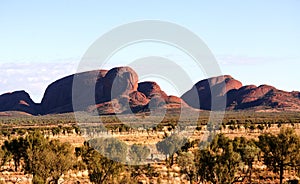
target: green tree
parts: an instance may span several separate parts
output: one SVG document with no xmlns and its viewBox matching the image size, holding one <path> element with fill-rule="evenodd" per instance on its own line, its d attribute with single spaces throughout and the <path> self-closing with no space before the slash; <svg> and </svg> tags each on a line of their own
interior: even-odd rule
<svg viewBox="0 0 300 184">
<path fill-rule="evenodd" d="M 19 138 L 11 140 L 12 141 L 5 141 L 3 147 L 2 145 L 2 149 L 7 151 L 9 153 L 6 153 L 12 155 L 12 157 L 14 161 L 15 171 L 18 171 L 18 167 L 19 169 L 21 159 L 26 155 L 26 146 L 25 139 L 23 137 L 19 137 Z"/>
<path fill-rule="evenodd" d="M 233 142 L 220 133 L 213 139 L 211 143 L 207 148 L 199 150 L 197 157 L 197 166 L 198 170 L 197 172 L 202 182 L 211 182 L 215 184 L 230 184 L 234 181 L 235 175 L 241 162 L 241 158 L 239 153 L 235 152 L 233 148 Z"/>
<path fill-rule="evenodd" d="M 60 176 L 69 170 L 73 167 L 74 158 L 72 148 L 69 143 L 61 143 L 57 140 L 50 141 L 38 132 L 34 132 L 33 134 L 29 134 L 26 138 L 26 144 L 25 168 L 26 173 L 29 173 L 33 175 L 33 183 L 47 183 L 48 180 L 57 184 Z"/>
<path fill-rule="evenodd" d="M 292 128 L 282 128 L 278 135 L 269 134 L 264 134 L 259 136 L 259 141 L 258 145 L 264 154 L 264 163 L 276 173 L 280 172 L 279 173 L 280 177 L 280 184 L 282 184 L 283 180 L 283 173 L 286 168 L 289 167 L 295 168 L 300 166 L 299 159 L 300 161 L 300 138 L 295 132 Z"/>
<path fill-rule="evenodd" d="M 181 148 L 187 141 L 187 139 L 185 138 L 183 138 L 176 134 L 172 134 L 171 136 L 167 137 L 161 141 L 156 144 L 157 150 L 164 154 L 166 158 L 166 162 L 168 158 L 169 155 L 171 158 L 171 166 L 173 163 L 174 159 L 174 155 L 178 150 L 179 152 Z"/>
<path fill-rule="evenodd" d="M 83 147 L 79 148 L 76 149 L 77 153 L 77 155 L 82 157 L 83 162 L 87 165 L 87 168 L 89 172 L 89 177 L 91 182 L 93 182 L 97 184 L 108 183 L 112 183 L 114 182 L 114 178 L 120 174 L 123 170 L 123 165 L 100 154 L 100 153 L 90 146 L 88 142 L 85 142 L 85 144 Z"/>
<path fill-rule="evenodd" d="M 260 152 L 260 150 L 256 145 L 254 140 L 248 140 L 244 137 L 237 137 L 233 140 L 234 150 L 237 152 L 241 155 L 241 158 L 244 163 L 248 166 L 247 173 L 249 178 L 249 182 L 251 183 L 252 177 L 252 173 L 253 163 L 258 156 Z"/>
<path fill-rule="evenodd" d="M 262 132 L 264 130 L 265 126 L 263 124 L 259 124 L 258 126 L 257 124 L 257 128 Z"/>
<path fill-rule="evenodd" d="M 0 167 L 4 165 L 5 163 L 11 159 L 11 153 L 9 152 L 4 148 L 3 148 L 1 149 L 0 150 Z"/>
<path fill-rule="evenodd" d="M 133 144 L 130 149 L 129 151 L 129 155 L 132 160 L 134 164 L 136 164 L 140 163 L 148 157 L 150 153 L 150 149 L 146 146 L 145 145 Z"/>
<path fill-rule="evenodd" d="M 189 152 L 183 152 L 179 154 L 177 158 L 177 162 L 180 168 L 181 173 L 186 175 L 187 176 L 190 183 L 191 184 L 193 184 L 192 183 L 196 176 L 197 171 L 196 166 L 195 159 L 193 154 Z"/>
<path fill-rule="evenodd" d="M 56 184 L 58 184 L 58 181 L 62 174 L 63 174 L 73 168 L 75 157 L 74 159 L 73 149 L 70 143 L 66 142 L 67 143 L 62 143 L 57 140 L 52 140 L 54 141 L 50 141 L 48 149 L 46 149 L 47 152 L 47 156 L 46 165 L 48 161 L 49 163 L 47 166 L 50 170 L 49 174 L 51 178 L 50 181 L 52 181 Z"/>
<path fill-rule="evenodd" d="M 46 151 L 44 151 L 47 147 L 48 139 L 44 138 L 44 136 L 38 131 L 34 131 L 26 137 L 26 155 L 24 160 L 25 162 L 25 173 L 32 174 L 33 176 L 33 183 L 46 183 L 46 181 L 49 176 L 47 169 L 46 171 L 46 166 L 45 164 L 41 164 L 40 161 L 41 160 L 45 161 L 47 156 L 47 155 Z"/>
<path fill-rule="evenodd" d="M 59 127 L 55 127 L 51 129 L 53 137 L 54 136 L 59 135 L 61 130 L 60 129 Z"/>
<path fill-rule="evenodd" d="M 254 124 L 250 124 L 249 128 L 252 133 L 255 129 L 256 128 Z"/>
<path fill-rule="evenodd" d="M 101 153 L 103 155 L 113 160 L 120 162 L 124 162 L 126 161 L 127 149 L 127 144 L 115 138 L 95 138 L 97 139 L 92 139 L 88 141 L 89 146 L 95 149 Z"/>
</svg>

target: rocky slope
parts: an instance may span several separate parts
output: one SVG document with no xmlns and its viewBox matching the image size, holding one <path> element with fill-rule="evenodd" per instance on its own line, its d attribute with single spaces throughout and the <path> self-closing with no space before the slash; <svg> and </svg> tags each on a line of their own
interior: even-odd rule
<svg viewBox="0 0 300 184">
<path fill-rule="evenodd" d="M 138 76 L 132 68 L 128 67 L 117 67 L 110 70 L 98 70 L 80 73 L 68 76 L 58 80 L 49 85 L 40 104 L 34 103 L 25 91 L 18 91 L 11 93 L 7 93 L 0 96 L 0 112 L 7 111 L 20 111 L 35 115 L 41 114 L 62 113 L 77 111 L 85 111 L 98 112 L 102 114 L 127 113 L 136 113 L 160 108 L 169 109 L 193 108 L 197 109 L 212 110 L 239 110 L 243 109 L 266 110 L 270 109 L 281 110 L 300 111 L 300 92 L 286 92 L 267 85 L 255 86 L 253 85 L 243 86 L 241 82 L 228 75 L 214 77 L 200 81 L 180 97 L 172 96 L 168 96 L 160 87 L 157 83 L 150 81 L 142 82 L 138 83 Z"/>
</svg>

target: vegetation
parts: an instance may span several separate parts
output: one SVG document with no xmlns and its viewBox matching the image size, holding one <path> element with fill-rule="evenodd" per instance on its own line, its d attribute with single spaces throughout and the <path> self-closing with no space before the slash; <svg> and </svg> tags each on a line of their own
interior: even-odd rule
<svg viewBox="0 0 300 184">
<path fill-rule="evenodd" d="M 133 164 L 139 164 L 143 162 L 149 155 L 150 153 L 150 149 L 146 146 L 141 145 L 137 144 L 133 144 L 131 147 L 129 153 L 129 157 L 130 155 L 132 162 L 133 160 Z"/>
<path fill-rule="evenodd" d="M 260 176 L 259 172 L 274 173 L 274 178 L 279 178 L 280 184 L 287 180 L 285 173 L 296 173 L 300 177 L 300 141 L 299 128 L 300 117 L 299 113 L 284 112 L 280 113 L 257 113 L 243 112 L 227 112 L 222 124 L 216 128 L 212 128 L 213 123 L 207 124 L 209 118 L 205 111 L 195 124 L 190 118 L 183 118 L 179 124 L 179 117 L 175 115 L 165 117 L 162 122 L 153 127 L 144 124 L 150 121 L 156 121 L 156 117 L 145 117 L 141 120 L 130 116 L 124 116 L 124 124 L 120 122 L 116 116 L 109 116 L 95 117 L 84 114 L 80 118 L 81 123 L 76 122 L 74 117 L 70 114 L 35 117 L 0 117 L 0 137 L 1 141 L 0 158 L 0 164 L 2 170 L 27 173 L 33 176 L 32 183 L 57 183 L 62 176 L 70 171 L 88 171 L 88 179 L 93 183 L 136 183 L 142 178 L 154 179 L 158 184 L 161 178 L 171 179 L 170 172 L 176 172 L 186 181 L 208 183 L 235 183 L 239 181 L 248 183 L 257 182 Z M 189 139 L 179 136 L 178 131 L 186 131 L 190 126 L 194 126 L 195 135 L 199 136 L 207 130 L 214 130 L 209 138 L 211 144 L 198 146 L 201 141 L 195 136 Z M 114 135 L 110 138 L 91 138 L 81 146 L 76 147 L 67 142 L 70 137 L 78 137 L 87 133 L 91 136 L 98 134 Z M 146 137 L 143 143 L 129 143 L 125 141 L 132 136 L 137 137 L 141 134 Z M 160 153 L 160 157 L 153 158 L 152 152 L 154 148 Z M 144 145 L 154 140 L 158 142 L 151 147 Z M 159 169 L 167 165 L 167 176 Z M 257 170 L 257 163 L 263 165 L 266 169 Z M 126 124 L 127 121 L 137 125 Z M 152 163 L 142 165 L 150 160 Z M 121 140 L 118 136 L 126 138 Z M 98 125 L 100 119 L 102 124 Z M 11 168 L 7 169 L 8 164 Z M 165 163 L 162 158 L 166 159 Z"/>
<path fill-rule="evenodd" d="M 253 139 L 249 140 L 248 140 L 244 137 L 237 137 L 233 140 L 234 150 L 240 154 L 241 158 L 241 159 L 248 167 L 246 173 L 246 175 L 248 175 L 250 183 L 252 182 L 252 170 L 254 161 L 259 157 L 260 151 L 260 150 L 255 143 L 256 143 Z"/>
<path fill-rule="evenodd" d="M 181 147 L 185 146 L 184 145 L 187 141 L 187 139 L 179 136 L 180 135 L 175 134 L 171 134 L 173 135 L 167 137 L 161 141 L 156 144 L 157 150 L 164 154 L 166 158 L 166 162 L 167 161 L 169 156 L 171 157 L 171 165 L 173 165 L 174 159 L 174 154 L 179 151 L 180 151 Z"/>
<path fill-rule="evenodd" d="M 294 130 L 290 128 L 288 129 L 283 128 L 278 135 L 266 134 L 259 136 L 259 140 L 258 144 L 260 148 L 264 154 L 264 163 L 271 169 L 275 172 L 279 172 L 280 178 L 280 184 L 284 183 L 283 182 L 283 172 L 288 168 L 300 168 L 300 137 L 295 134 Z"/>
<path fill-rule="evenodd" d="M 197 163 L 198 173 L 202 182 L 209 182 L 217 184 L 228 184 L 233 183 L 236 174 L 238 170 L 239 165 L 241 162 L 241 158 L 240 154 L 234 151 L 233 141 L 221 134 L 216 136 L 208 147 L 204 149 L 199 151 Z"/>
<path fill-rule="evenodd" d="M 86 142 L 84 146 L 80 148 L 78 148 L 76 152 L 77 156 L 81 156 L 83 161 L 86 165 L 89 172 L 89 177 L 91 182 L 93 182 L 97 184 L 108 183 L 113 183 L 115 180 L 123 170 L 123 168 L 124 168 L 122 164 L 116 161 L 110 159 L 102 155 L 97 151 L 90 146 L 88 142 Z"/>
<path fill-rule="evenodd" d="M 189 179 L 190 184 L 192 184 L 193 180 L 195 180 L 196 179 L 197 169 L 194 155 L 192 153 L 188 152 L 181 152 L 177 158 L 177 162 L 180 168 L 180 170 L 182 174 L 186 174 L 188 177 L 188 181 Z"/>
<path fill-rule="evenodd" d="M 70 170 L 73 166 L 74 157 L 72 149 L 70 143 L 61 143 L 56 140 L 50 140 L 46 138 L 39 132 L 35 131 L 24 138 L 22 137 L 17 138 L 10 141 L 6 141 L 2 147 L 2 151 L 6 152 L 6 155 L 11 155 L 13 160 L 15 164 L 15 171 L 17 171 L 21 164 L 21 160 L 25 161 L 24 162 L 24 166 L 25 172 L 33 175 L 33 183 L 45 183 L 50 182 L 57 183 L 61 175 Z M 8 161 L 7 157 L 3 157 L 3 162 Z"/>
</svg>

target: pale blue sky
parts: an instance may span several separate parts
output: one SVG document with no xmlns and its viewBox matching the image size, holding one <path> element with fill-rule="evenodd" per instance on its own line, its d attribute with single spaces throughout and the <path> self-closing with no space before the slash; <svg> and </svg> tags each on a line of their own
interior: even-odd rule
<svg viewBox="0 0 300 184">
<path fill-rule="evenodd" d="M 0 6 L 0 93 L 23 89 L 29 92 L 36 101 L 40 100 L 44 90 L 49 83 L 63 76 L 73 73 L 81 57 L 92 43 L 104 33 L 119 25 L 139 20 L 150 19 L 169 21 L 184 26 L 198 35 L 207 45 L 217 58 L 224 74 L 230 74 L 245 84 L 253 84 L 258 85 L 267 83 L 283 90 L 300 90 L 298 83 L 300 63 L 300 0 L 253 0 L 235 1 L 231 0 L 225 1 L 178 1 L 170 0 L 160 1 L 156 0 L 150 1 L 67 1 L 8 1 L 2 0 Z M 163 52 L 158 51 L 157 55 L 166 54 L 172 55 L 172 48 Z M 195 73 L 195 80 L 201 80 L 204 75 Z M 166 86 L 166 91 L 173 91 Z"/>
</svg>

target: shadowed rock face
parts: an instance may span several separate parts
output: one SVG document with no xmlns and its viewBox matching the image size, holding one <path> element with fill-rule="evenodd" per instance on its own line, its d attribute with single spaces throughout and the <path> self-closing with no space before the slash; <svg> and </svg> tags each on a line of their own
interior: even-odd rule
<svg viewBox="0 0 300 184">
<path fill-rule="evenodd" d="M 228 91 L 242 87 L 242 83 L 236 80 L 229 75 L 225 75 L 223 76 L 213 77 L 208 79 L 202 80 L 195 84 L 192 89 L 183 94 L 181 98 L 189 105 L 195 108 L 198 108 L 207 110 L 211 110 L 212 108 L 212 96 L 214 99 L 214 109 L 221 109 L 221 108 L 226 106 L 226 95 Z"/>
<path fill-rule="evenodd" d="M 35 115 L 39 114 L 40 112 L 39 105 L 34 103 L 30 97 L 29 94 L 24 91 L 15 91 L 17 92 L 7 93 L 0 95 L 0 111 L 20 111 Z"/>
<path fill-rule="evenodd" d="M 129 94 L 129 101 L 128 101 L 130 106 L 132 107 L 141 106 L 146 106 L 149 102 L 150 100 L 142 93 L 138 91 L 135 91 Z"/>
<path fill-rule="evenodd" d="M 159 85 L 155 82 L 149 81 L 145 81 L 147 82 L 142 82 L 138 84 L 138 91 L 144 94 L 150 101 L 148 105 L 148 108 L 154 109 L 159 107 L 172 108 L 177 108 L 179 109 L 183 107 L 189 107 L 180 97 L 174 96 L 173 95 L 169 96 L 163 91 L 161 89 Z"/>
<path fill-rule="evenodd" d="M 143 93 L 146 97 L 150 99 L 155 96 L 159 96 L 165 100 L 166 100 L 168 96 L 167 95 L 164 91 L 162 91 L 160 87 L 156 82 L 148 81 L 146 82 L 142 82 L 138 84 L 138 88 L 137 90 Z"/>
<path fill-rule="evenodd" d="M 95 84 L 104 77 L 107 72 L 106 70 L 99 70 L 95 71 L 85 72 L 68 76 L 58 80 L 49 85 L 46 90 L 43 98 L 41 104 L 43 114 L 56 113 L 60 113 L 71 112 L 73 111 L 72 96 L 78 101 L 82 104 L 82 106 L 86 106 L 93 104 L 94 102 L 90 100 L 91 98 L 87 97 L 91 94 L 91 90 L 95 88 Z M 76 85 L 73 89 L 73 82 L 74 78 L 76 82 Z M 79 110 L 84 110 L 84 107 L 81 109 Z M 103 94 L 103 92 L 100 93 Z"/>
</svg>

